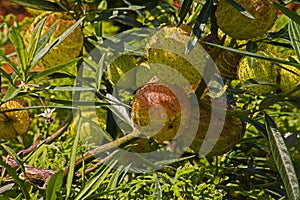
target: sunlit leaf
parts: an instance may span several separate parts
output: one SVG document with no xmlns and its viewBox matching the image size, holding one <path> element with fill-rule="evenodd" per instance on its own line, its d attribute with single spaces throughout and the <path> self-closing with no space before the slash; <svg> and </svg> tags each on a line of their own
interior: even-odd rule
<svg viewBox="0 0 300 200">
<path fill-rule="evenodd" d="M 32 64 L 31 62 L 32 67 L 44 56 L 53 48 L 58 45 L 74 30 L 85 18 L 85 16 L 77 21 L 71 26 L 63 33 L 48 45 L 46 46 L 38 52 L 37 53 L 33 59 Z"/>
<path fill-rule="evenodd" d="M 296 200 L 300 199 L 300 194 L 299 185 L 294 167 L 293 163 L 290 156 L 289 151 L 287 148 L 283 138 L 276 125 L 272 119 L 269 115 L 265 114 L 266 127 L 268 134 L 269 139 L 270 147 L 275 163 L 285 186 L 285 188 L 287 192 L 287 196 L 292 200 Z"/>
<path fill-rule="evenodd" d="M 59 5 L 53 2 L 44 0 L 9 0 L 12 2 L 18 4 L 22 6 L 31 8 L 39 10 L 50 11 L 65 11 Z"/>
<path fill-rule="evenodd" d="M 63 171 L 61 171 L 61 170 L 56 173 L 52 175 L 48 183 L 46 190 L 46 199 L 52 200 L 56 200 L 58 198 L 56 193 L 60 191 L 63 184 Z"/>
<path fill-rule="evenodd" d="M 280 10 L 287 16 L 292 20 L 295 22 L 299 25 L 300 25 L 300 16 L 296 13 L 289 9 L 274 1 L 273 4 L 274 2 L 275 7 L 276 7 Z"/>
<path fill-rule="evenodd" d="M 288 24 L 288 26 L 289 36 L 294 50 L 297 56 L 298 60 L 300 60 L 300 28 L 299 24 L 295 23 L 294 21 L 290 21 Z"/>
<path fill-rule="evenodd" d="M 26 72 L 28 65 L 28 54 L 25 47 L 23 39 L 18 29 L 14 28 L 12 28 L 10 32 L 9 37 L 11 42 L 14 46 L 17 54 L 19 64 L 23 73 L 27 73 Z M 27 74 L 23 74 L 24 76 Z"/>
<path fill-rule="evenodd" d="M 72 185 L 74 175 L 75 167 L 76 156 L 77 148 L 80 136 L 81 129 L 82 123 L 82 117 L 79 117 L 78 123 L 76 125 L 77 130 L 76 133 L 75 139 L 74 139 L 71 153 L 70 160 L 68 167 L 68 171 L 66 187 L 67 191 L 66 194 L 66 198 L 68 198 L 70 196 Z"/>
</svg>

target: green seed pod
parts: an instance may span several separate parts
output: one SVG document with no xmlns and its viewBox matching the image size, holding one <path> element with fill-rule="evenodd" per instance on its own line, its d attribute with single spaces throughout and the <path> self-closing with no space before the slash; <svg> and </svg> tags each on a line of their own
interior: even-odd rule
<svg viewBox="0 0 300 200">
<path fill-rule="evenodd" d="M 17 136 L 25 134 L 28 130 L 30 126 L 31 121 L 30 117 L 30 113 L 26 110 L 17 110 L 19 111 L 14 111 L 10 112 L 0 113 L 0 139 L 7 139 L 7 140 L 11 139 L 15 139 Z M 23 108 L 24 107 L 20 102 L 13 100 L 11 100 L 1 105 L 0 110 L 3 111 L 11 109 Z"/>
<path fill-rule="evenodd" d="M 236 2 L 242 6 L 246 10 L 255 18 L 253 19 L 247 17 L 242 14 L 238 10 L 225 0 L 220 0 L 218 3 L 216 14 L 218 26 L 220 27 L 222 31 L 236 39 L 250 39 L 260 37 L 264 35 L 274 24 L 277 18 L 277 10 L 273 4 L 272 0 L 236 0 Z"/>
<path fill-rule="evenodd" d="M 281 68 L 280 71 L 280 87 L 283 92 L 289 91 L 295 87 L 300 84 L 300 70 L 295 67 L 288 65 L 283 65 L 286 69 Z M 300 91 L 298 91 L 292 94 L 294 96 L 300 96 Z M 287 69 L 289 70 L 286 70 Z"/>
<path fill-rule="evenodd" d="M 242 122 L 238 118 L 231 116 L 227 115 L 225 118 L 224 126 L 223 123 L 223 119 L 213 119 L 214 121 L 213 126 L 223 126 L 222 132 L 218 138 L 211 138 L 211 140 L 215 140 L 216 142 L 214 146 L 208 155 L 219 155 L 223 154 L 227 152 L 231 149 L 239 142 L 243 135 L 243 131 Z M 197 134 L 193 142 L 190 146 L 191 150 L 195 152 L 195 153 L 199 153 L 201 147 L 205 139 L 210 124 L 211 116 L 211 111 L 206 109 L 201 108 L 200 111 L 200 118 L 198 130 Z"/>
<path fill-rule="evenodd" d="M 278 71 L 278 67 L 270 62 L 265 60 L 259 59 L 255 59 L 255 63 L 251 67 L 248 61 L 248 57 L 244 57 L 240 62 L 238 68 L 238 76 L 239 80 L 243 83 L 249 79 L 259 78 L 260 79 L 269 83 L 277 83 Z M 267 94 L 272 92 L 276 89 L 275 88 L 269 85 L 260 85 L 262 84 L 255 86 L 247 88 L 247 90 L 256 94 L 262 95 Z M 267 56 L 267 54 L 263 52 L 257 52 L 263 55 Z"/>
<path fill-rule="evenodd" d="M 137 61 L 136 57 L 132 55 L 124 54 L 117 58 L 111 63 L 108 65 L 107 72 L 109 81 L 114 85 L 116 85 L 119 80 L 124 77 L 127 72 L 137 66 Z M 125 77 L 124 84 L 122 81 L 122 84 L 130 85 L 130 86 L 134 84 L 134 77 Z"/>
<path fill-rule="evenodd" d="M 191 85 L 198 84 L 202 77 L 203 72 L 206 65 L 208 61 L 209 55 L 201 45 L 196 45 L 193 50 L 186 54 L 186 46 L 190 38 L 188 34 L 184 30 L 174 27 L 164 27 L 161 29 L 150 38 L 149 42 L 146 47 L 147 53 L 147 62 L 151 65 L 156 63 L 167 66 L 179 72 Z M 172 74 L 164 73 L 165 68 L 164 70 L 163 66 L 153 71 L 158 74 L 167 74 L 164 76 L 172 76 Z"/>
</svg>

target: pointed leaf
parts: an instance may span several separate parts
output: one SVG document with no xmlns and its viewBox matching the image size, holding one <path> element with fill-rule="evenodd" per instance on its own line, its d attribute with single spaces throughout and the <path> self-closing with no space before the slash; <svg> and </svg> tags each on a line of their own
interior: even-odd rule
<svg viewBox="0 0 300 200">
<path fill-rule="evenodd" d="M 13 64 L 9 58 L 0 51 L 0 61 L 3 60 L 12 68 L 19 78 L 23 78 L 22 77 L 20 70 Z"/>
<path fill-rule="evenodd" d="M 63 8 L 62 8 L 56 3 L 44 0 L 9 0 L 12 2 L 18 4 L 22 6 L 31 8 L 39 10 L 50 11 L 64 11 Z"/>
<path fill-rule="evenodd" d="M 163 199 L 162 196 L 162 190 L 161 186 L 159 182 L 159 180 L 156 173 L 154 175 L 155 182 L 154 193 L 154 199 L 159 200 Z"/>
<path fill-rule="evenodd" d="M 1 144 L 1 145 L 9 155 L 11 155 L 21 168 L 24 173 L 25 173 L 25 169 L 24 165 L 22 161 L 15 151 L 11 148 L 10 147 L 3 144 Z"/>
<path fill-rule="evenodd" d="M 122 102 L 121 102 L 115 97 L 109 94 L 106 94 L 107 98 L 111 100 L 111 106 L 108 106 L 111 111 L 120 119 L 128 125 L 133 129 L 134 129 L 134 124 L 129 115 L 128 110 L 123 104 Z"/>
<path fill-rule="evenodd" d="M 240 13 L 247 17 L 251 19 L 255 19 L 253 15 L 246 10 L 239 4 L 235 1 L 233 0 L 225 0 L 229 3 L 235 8 L 239 11 L 240 11 Z"/>
<path fill-rule="evenodd" d="M 14 85 L 14 83 L 10 75 L 6 73 L 6 71 L 2 68 L 0 68 L 0 74 L 1 74 L 9 81 L 10 85 Z"/>
<path fill-rule="evenodd" d="M 106 165 L 103 164 L 93 175 L 88 181 L 85 186 L 75 198 L 75 200 L 79 200 L 84 199 L 90 196 L 94 191 L 98 189 L 98 188 L 107 176 L 111 170 L 115 165 L 117 161 L 114 162 Z"/>
<path fill-rule="evenodd" d="M 182 23 L 184 20 L 184 19 L 189 11 L 190 11 L 190 8 L 193 2 L 193 0 L 184 0 L 182 4 L 178 15 L 180 19 L 180 20 L 177 26 L 179 27 Z"/>
<path fill-rule="evenodd" d="M 296 23 L 294 21 L 290 21 L 288 24 L 288 26 L 289 36 L 294 50 L 297 56 L 298 60 L 300 60 L 300 26 Z"/>
<path fill-rule="evenodd" d="M 46 17 L 43 18 L 43 19 L 39 21 L 32 32 L 31 36 L 27 50 L 29 59 L 29 63 L 32 60 L 36 51 L 38 43 L 40 39 L 40 38 L 44 23 L 45 23 Z"/>
<path fill-rule="evenodd" d="M 268 134 L 270 145 L 270 147 L 274 160 L 284 184 L 288 198 L 288 199 L 295 200 L 299 200 L 300 198 L 300 194 L 299 185 L 293 163 L 283 138 L 276 125 L 272 119 L 269 115 L 265 114 L 266 127 Z"/>
<path fill-rule="evenodd" d="M 70 195 L 72 186 L 72 185 L 75 168 L 76 155 L 78 143 L 79 141 L 80 134 L 82 122 L 82 118 L 80 115 L 79 118 L 77 125 L 77 130 L 75 138 L 73 143 L 72 150 L 70 158 L 70 162 L 68 168 L 67 182 L 66 187 L 67 190 L 66 197 L 67 200 Z"/>
<path fill-rule="evenodd" d="M 205 25 L 206 25 L 210 16 L 212 12 L 213 0 L 208 0 L 204 5 L 196 21 L 190 36 L 190 40 L 188 42 L 185 53 L 187 54 L 194 48 L 197 43 L 198 40 L 204 32 Z"/>
<path fill-rule="evenodd" d="M 63 171 L 61 170 L 56 173 L 52 175 L 48 183 L 46 190 L 46 199 L 52 200 L 56 200 L 58 198 L 57 195 L 57 191 L 58 193 L 61 189 L 63 182 Z"/>
<path fill-rule="evenodd" d="M 50 68 L 42 71 L 40 72 L 35 74 L 28 79 L 28 81 L 34 80 L 40 78 L 50 75 L 60 70 L 62 70 L 67 67 L 72 66 L 78 62 L 81 58 L 76 58 L 66 63 L 61 64 Z"/>
<path fill-rule="evenodd" d="M 30 200 L 30 196 L 23 181 L 21 180 L 20 179 L 18 175 L 13 168 L 4 161 L 0 155 L 0 165 L 2 165 L 12 177 L 15 183 L 16 182 L 18 184 L 23 194 L 27 200 Z"/>
<path fill-rule="evenodd" d="M 217 47 L 221 49 L 223 49 L 239 54 L 252 57 L 261 59 L 266 60 L 277 63 L 286 64 L 291 66 L 295 66 L 298 69 L 300 69 L 300 65 L 299 63 L 291 62 L 290 61 L 279 58 L 272 57 L 266 56 L 259 54 L 247 51 L 235 49 L 233 48 L 227 47 L 220 45 L 208 42 L 204 42 L 203 40 L 203 43 L 208 45 Z M 283 67 L 281 66 L 279 65 L 279 67 Z"/>
<path fill-rule="evenodd" d="M 50 39 L 50 38 L 55 31 L 58 25 L 58 22 L 55 22 L 47 32 L 42 36 L 38 42 L 36 52 L 34 57 L 38 56 L 39 52 L 46 46 Z M 36 63 L 31 63 L 31 66 L 35 64 Z M 33 59 L 34 61 L 34 58 Z"/>
<path fill-rule="evenodd" d="M 83 21 L 85 17 L 84 17 L 80 19 L 71 26 L 63 33 L 52 42 L 48 45 L 39 51 L 32 61 L 32 65 L 34 65 L 48 52 L 53 48 L 61 43 L 76 27 Z"/>
<path fill-rule="evenodd" d="M 287 16 L 292 20 L 298 24 L 299 26 L 300 24 L 300 16 L 296 13 L 289 9 L 274 1 L 273 3 L 275 6 L 276 7 L 280 10 Z"/>
<path fill-rule="evenodd" d="M 14 46 L 17 54 L 19 64 L 21 69 L 24 74 L 28 64 L 28 54 L 25 48 L 25 47 L 22 36 L 21 35 L 17 28 L 12 28 L 10 32 L 9 37 L 11 42 Z M 24 75 L 26 75 L 25 73 Z"/>
<path fill-rule="evenodd" d="M 9 87 L 4 96 L 2 100 L 0 101 L 5 102 L 12 99 L 18 95 L 18 94 L 21 90 L 21 88 L 19 88 L 14 85 L 13 85 Z"/>
<path fill-rule="evenodd" d="M 118 181 L 121 175 L 121 173 L 124 167 L 121 165 L 113 174 L 111 177 L 109 182 L 106 188 L 107 191 L 113 190 L 117 187 Z"/>
</svg>

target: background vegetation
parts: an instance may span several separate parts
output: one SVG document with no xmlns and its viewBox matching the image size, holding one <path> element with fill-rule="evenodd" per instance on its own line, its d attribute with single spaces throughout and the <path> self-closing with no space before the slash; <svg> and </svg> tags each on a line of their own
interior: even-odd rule
<svg viewBox="0 0 300 200">
<path fill-rule="evenodd" d="M 135 144 L 127 141 L 119 130 L 111 129 L 116 124 L 111 118 L 112 113 L 123 113 L 109 105 L 104 97 L 113 87 L 106 72 L 98 72 L 98 79 L 93 81 L 97 84 L 90 87 L 98 95 L 93 104 L 98 109 L 97 116 L 89 116 L 88 111 L 84 113 L 76 113 L 79 106 L 90 105 L 85 101 L 81 101 L 75 95 L 85 89 L 76 78 L 82 76 L 80 68 L 83 61 L 88 61 L 86 56 L 103 41 L 121 32 L 143 27 L 178 26 L 185 23 L 192 30 L 191 39 L 198 38 L 202 45 L 230 51 L 257 61 L 264 60 L 281 66 L 289 65 L 299 69 L 299 47 L 300 17 L 294 9 L 297 1 L 280 1 L 275 5 L 279 9 L 278 19 L 272 29 L 261 38 L 242 41 L 240 49 L 203 40 L 215 27 L 213 20 L 215 6 L 212 0 L 186 0 L 182 1 L 160 0 L 151 1 L 121 0 L 110 1 L 100 0 L 64 0 L 51 2 L 38 0 L 11 0 L 14 6 L 18 5 L 46 12 L 67 12 L 70 20 L 74 20 L 57 39 L 48 44 L 53 29 L 49 28 L 45 37 L 41 36 L 43 20 L 36 21 L 35 29 L 28 34 L 29 26 L 35 20 L 28 12 L 23 20 L 16 14 L 6 14 L 2 18 L 0 37 L 1 79 L 1 104 L 11 100 L 21 101 L 25 106 L 17 110 L 30 110 L 31 124 L 27 133 L 12 140 L 1 140 L 0 148 L 1 159 L 0 199 L 91 199 L 278 199 L 299 199 L 300 155 L 299 133 L 300 129 L 300 110 L 299 83 L 284 93 L 277 82 L 271 84 L 275 91 L 267 94 L 256 94 L 251 88 L 268 84 L 260 79 L 254 79 L 244 82 L 234 79 L 226 80 L 227 93 L 230 103 L 234 105 L 235 116 L 240 117 L 245 123 L 244 137 L 229 151 L 219 156 L 208 156 L 203 158 L 187 153 L 161 170 L 149 173 L 130 173 L 130 164 L 117 167 L 115 160 L 106 155 L 100 161 L 88 155 L 88 149 L 80 135 L 82 125 L 85 138 L 92 137 L 95 132 L 109 141 L 116 141 L 117 137 L 123 137 L 123 143 L 115 143 L 128 150 Z M 80 45 L 75 44 L 80 40 L 73 40 L 64 46 L 80 48 L 80 54 L 64 63 L 51 63 L 50 67 L 40 66 L 41 58 L 50 53 L 51 49 L 57 48 L 59 42 L 67 37 L 77 26 L 83 31 L 84 39 Z M 203 23 L 207 28 L 202 32 L 198 30 Z M 255 50 L 262 47 L 264 54 Z M 98 68 L 99 63 L 88 63 Z M 88 122 L 85 117 L 95 120 Z M 189 42 L 188 50 L 193 49 Z"/>
</svg>

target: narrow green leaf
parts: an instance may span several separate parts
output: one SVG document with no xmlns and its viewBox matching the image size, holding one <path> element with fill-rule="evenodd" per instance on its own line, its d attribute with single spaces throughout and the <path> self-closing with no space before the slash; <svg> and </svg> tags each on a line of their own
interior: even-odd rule
<svg viewBox="0 0 300 200">
<path fill-rule="evenodd" d="M 233 0 L 225 0 L 229 3 L 235 8 L 242 14 L 247 17 L 251 19 L 255 19 L 253 15 L 246 10 L 239 4 L 235 1 Z"/>
<path fill-rule="evenodd" d="M 8 80 L 10 85 L 14 85 L 14 83 L 10 75 L 6 73 L 4 69 L 0 68 L 0 74 L 1 74 Z"/>
<path fill-rule="evenodd" d="M 11 155 L 13 158 L 18 164 L 21 168 L 21 169 L 25 174 L 25 168 L 23 163 L 21 159 L 13 149 L 8 146 L 4 145 L 6 144 L 1 144 L 1 145 L 9 155 Z"/>
<path fill-rule="evenodd" d="M 21 88 L 19 88 L 14 85 L 13 85 L 9 87 L 4 96 L 2 100 L 0 101 L 5 102 L 12 99 L 18 95 L 18 94 L 21 90 Z"/>
<path fill-rule="evenodd" d="M 85 18 L 86 17 L 83 17 L 80 19 L 71 26 L 63 33 L 52 42 L 48 45 L 41 49 L 33 59 L 32 64 L 33 67 L 47 52 L 48 52 L 53 48 L 58 45 L 74 30 Z"/>
<path fill-rule="evenodd" d="M 72 60 L 67 62 L 68 63 L 65 63 L 52 67 L 48 69 L 46 69 L 40 72 L 35 74 L 28 79 L 28 81 L 34 80 L 40 78 L 50 75 L 60 70 L 62 70 L 67 67 L 72 66 L 78 62 L 81 58 L 76 58 Z"/>
<path fill-rule="evenodd" d="M 267 85 L 273 87 L 275 89 L 280 89 L 280 86 L 278 84 L 269 82 L 264 80 L 260 78 L 252 78 L 254 79 L 249 79 L 242 84 L 244 88 L 245 87 L 254 87 L 256 86 L 257 88 L 257 85 Z"/>
<path fill-rule="evenodd" d="M 43 18 L 43 19 L 39 21 L 32 32 L 28 47 L 27 49 L 29 62 L 30 63 L 34 57 L 34 55 L 36 51 L 38 43 L 40 39 L 40 38 L 44 23 L 45 23 L 46 17 Z"/>
<path fill-rule="evenodd" d="M 25 186 L 24 182 L 21 180 L 20 179 L 18 175 L 13 168 L 4 161 L 0 155 L 0 165 L 2 165 L 12 177 L 14 180 L 19 186 L 21 190 L 23 195 L 24 195 L 27 200 L 30 200 L 31 199 L 26 187 Z"/>
<path fill-rule="evenodd" d="M 294 50 L 297 56 L 298 60 L 300 60 L 300 26 L 296 23 L 294 21 L 290 21 L 288 24 L 288 26 L 289 36 Z"/>
<path fill-rule="evenodd" d="M 242 120 L 251 124 L 259 131 L 263 134 L 266 139 L 268 139 L 268 135 L 265 125 L 256 120 L 252 118 L 241 117 L 241 121 Z"/>
<path fill-rule="evenodd" d="M 274 160 L 280 175 L 283 181 L 288 197 L 288 199 L 293 200 L 299 200 L 300 198 L 300 194 L 299 185 L 293 163 L 288 150 L 284 141 L 284 140 L 275 123 L 269 115 L 265 114 L 266 129 L 267 129 L 269 139 L 270 147 Z"/>
<path fill-rule="evenodd" d="M 154 191 L 154 199 L 159 200 L 163 199 L 162 196 L 162 190 L 161 186 L 159 182 L 159 180 L 156 173 L 154 173 L 155 184 Z"/>
<path fill-rule="evenodd" d="M 104 63 L 105 54 L 104 53 L 98 63 L 96 70 L 96 76 L 97 90 L 100 90 L 101 86 L 102 76 L 103 75 Z"/>
<path fill-rule="evenodd" d="M 208 0 L 206 2 L 201 10 L 199 15 L 196 21 L 190 36 L 190 40 L 188 41 L 186 49 L 185 54 L 187 54 L 194 48 L 197 43 L 198 39 L 200 38 L 202 33 L 204 33 L 204 29 L 212 12 L 213 0 Z"/>
<path fill-rule="evenodd" d="M 56 200 L 57 198 L 57 191 L 58 193 L 61 189 L 63 182 L 63 170 L 62 172 L 61 170 L 56 173 L 52 175 L 48 183 L 46 190 L 46 199 L 49 200 Z"/>
<path fill-rule="evenodd" d="M 20 70 L 13 64 L 9 58 L 0 51 L 0 58 L 3 60 L 12 68 L 19 78 L 23 78 L 22 77 Z"/>
<path fill-rule="evenodd" d="M 22 6 L 31 8 L 39 10 L 50 11 L 56 11 L 56 12 L 60 11 L 64 11 L 63 8 L 62 8 L 56 3 L 44 0 L 8 0 L 14 3 L 18 4 Z"/>
<path fill-rule="evenodd" d="M 102 183 L 104 181 L 111 170 L 115 165 L 118 162 L 116 161 L 112 163 L 107 163 L 107 165 L 102 165 L 89 180 L 86 184 L 85 186 L 76 197 L 75 200 L 82 200 L 88 197 L 96 190 L 97 190 Z"/>
<path fill-rule="evenodd" d="M 298 69 L 300 69 L 300 64 L 279 58 L 272 57 L 266 56 L 259 54 L 247 51 L 235 49 L 233 48 L 227 47 L 220 45 L 212 43 L 201 41 L 205 44 L 212 46 L 219 47 L 217 48 L 228 50 L 235 53 L 239 54 L 256 58 L 270 61 L 276 63 L 286 64 L 291 66 L 295 66 Z M 279 67 L 281 67 L 280 64 Z"/>
<path fill-rule="evenodd" d="M 274 1 L 273 3 L 275 6 L 276 7 L 280 10 L 288 17 L 299 25 L 300 25 L 300 16 L 296 13 L 289 9 Z"/>
<path fill-rule="evenodd" d="M 69 198 L 72 186 L 73 179 L 75 167 L 76 153 L 79 140 L 81 129 L 82 122 L 82 118 L 80 115 L 79 118 L 77 126 L 77 130 L 75 138 L 73 143 L 72 150 L 70 158 L 70 162 L 68 168 L 67 182 L 66 187 L 67 188 L 66 199 L 68 199 Z"/>
<path fill-rule="evenodd" d="M 113 174 L 110 179 L 108 184 L 106 188 L 106 191 L 110 191 L 115 189 L 117 187 L 118 181 L 120 177 L 122 171 L 124 167 L 122 166 L 120 166 Z"/>
<path fill-rule="evenodd" d="M 178 15 L 180 19 L 180 20 L 177 26 L 179 27 L 183 22 L 185 17 L 186 17 L 187 14 L 190 10 L 190 8 L 193 2 L 193 0 L 184 0 L 181 7 Z"/>
<path fill-rule="evenodd" d="M 25 47 L 22 36 L 21 35 L 18 29 L 14 28 L 12 28 L 10 32 L 9 37 L 11 42 L 14 46 L 17 54 L 19 64 L 21 69 L 25 76 L 26 76 L 25 71 L 26 73 L 26 69 L 28 66 L 28 54 L 25 48 Z"/>
<path fill-rule="evenodd" d="M 58 25 L 58 21 L 56 22 L 55 22 L 47 32 L 42 36 L 38 42 L 36 52 L 34 57 L 38 56 L 39 52 L 46 46 L 50 39 L 52 35 L 55 31 Z M 31 63 L 31 66 L 35 64 L 36 63 Z M 34 61 L 34 58 L 33 59 Z"/>
</svg>

